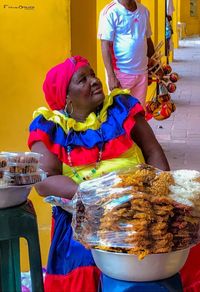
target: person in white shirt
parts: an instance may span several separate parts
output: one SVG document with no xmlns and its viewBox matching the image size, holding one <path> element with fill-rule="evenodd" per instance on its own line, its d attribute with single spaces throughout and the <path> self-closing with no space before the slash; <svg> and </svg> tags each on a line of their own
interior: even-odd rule
<svg viewBox="0 0 200 292">
<path fill-rule="evenodd" d="M 145 107 L 145 101 L 148 83 L 148 59 L 154 54 L 154 46 L 151 37 L 152 33 L 151 29 L 149 12 L 146 7 L 134 0 L 114 0 L 103 9 L 100 14 L 99 20 L 98 37 L 101 41 L 102 54 L 107 74 L 108 87 L 110 91 L 118 87 L 130 89 L 131 93 L 134 97 L 138 98 L 142 105 Z"/>
<path fill-rule="evenodd" d="M 172 15 L 175 10 L 173 2 L 173 0 L 167 0 L 166 13 L 167 15 L 172 17 Z"/>
<path fill-rule="evenodd" d="M 173 32 L 172 23 L 172 17 L 173 13 L 175 10 L 173 2 L 173 0 L 167 0 L 166 5 L 166 24 L 165 31 L 166 45 L 166 49 L 167 63 L 169 62 L 168 60 L 170 53 L 173 49 L 173 45 L 172 36 Z"/>
</svg>

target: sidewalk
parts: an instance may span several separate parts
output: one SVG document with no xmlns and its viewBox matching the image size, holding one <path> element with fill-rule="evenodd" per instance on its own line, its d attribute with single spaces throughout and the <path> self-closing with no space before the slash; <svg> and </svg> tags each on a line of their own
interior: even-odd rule
<svg viewBox="0 0 200 292">
<path fill-rule="evenodd" d="M 188 38 L 180 42 L 180 48 L 175 51 L 174 62 L 170 64 L 172 67 L 173 71 L 178 73 L 180 77 L 177 83 L 177 90 L 171 96 L 176 105 L 176 110 L 169 119 L 162 121 L 151 120 L 150 124 L 157 138 L 164 150 L 170 164 L 171 169 L 191 169 L 200 170 L 200 84 L 199 86 L 200 78 L 200 37 L 193 38 Z"/>
</svg>

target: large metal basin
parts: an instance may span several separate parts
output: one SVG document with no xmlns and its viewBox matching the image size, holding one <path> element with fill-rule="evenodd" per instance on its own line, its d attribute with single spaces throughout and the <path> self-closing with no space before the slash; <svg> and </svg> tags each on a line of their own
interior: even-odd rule
<svg viewBox="0 0 200 292">
<path fill-rule="evenodd" d="M 31 185 L 29 186 L 20 186 L 12 187 L 0 188 L 0 208 L 5 208 L 15 206 L 20 204 L 26 201 L 31 190 L 32 186 Z"/>
<path fill-rule="evenodd" d="M 92 249 L 92 254 L 95 262 L 99 269 L 106 275 L 112 278 L 120 280 L 129 281 L 152 281 L 164 279 L 170 277 L 179 272 L 185 263 L 189 253 L 190 248 L 181 250 L 168 253 L 158 254 L 154 254 L 146 256 L 143 260 L 138 260 L 137 256 L 128 254 L 109 252 L 104 251 L 95 249 Z"/>
</svg>

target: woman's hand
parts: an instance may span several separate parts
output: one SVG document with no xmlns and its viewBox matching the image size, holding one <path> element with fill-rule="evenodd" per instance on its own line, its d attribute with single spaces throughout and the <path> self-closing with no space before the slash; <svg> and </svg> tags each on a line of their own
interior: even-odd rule
<svg viewBox="0 0 200 292">
<path fill-rule="evenodd" d="M 143 116 L 139 113 L 138 114 L 134 116 L 136 123 L 133 128 L 131 134 L 133 140 L 140 148 L 143 154 L 146 163 L 162 170 L 169 170 L 170 168 L 166 157 L 164 153 L 162 148 L 158 142 L 151 128 Z"/>
<path fill-rule="evenodd" d="M 32 145 L 31 151 L 36 152 L 42 154 L 41 161 L 40 159 L 42 169 L 47 172 L 47 176 L 48 176 L 45 180 L 36 184 L 35 187 L 37 191 L 40 195 L 45 197 L 48 196 L 52 195 L 62 197 L 69 199 L 73 197 L 76 192 L 78 188 L 78 186 L 73 180 L 66 176 L 62 176 L 62 164 L 57 157 L 57 156 L 51 153 L 42 142 L 37 142 Z"/>
</svg>

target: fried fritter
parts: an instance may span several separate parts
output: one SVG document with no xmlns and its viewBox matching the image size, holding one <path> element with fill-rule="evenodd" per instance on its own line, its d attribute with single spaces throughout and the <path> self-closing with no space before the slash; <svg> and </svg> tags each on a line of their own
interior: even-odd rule
<svg viewBox="0 0 200 292">
<path fill-rule="evenodd" d="M 170 193 L 169 186 L 174 184 L 174 180 L 172 174 L 171 174 L 168 172 L 161 172 L 160 174 L 156 175 L 156 176 L 153 181 L 152 179 L 151 186 L 147 188 L 147 192 L 151 193 L 152 195 L 159 196 L 166 196 Z"/>
</svg>

